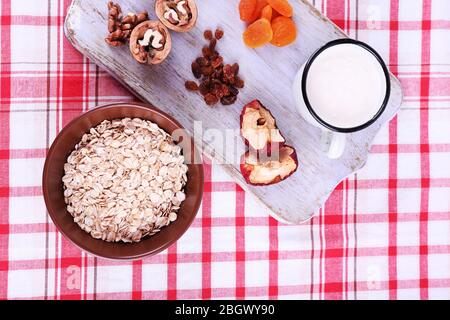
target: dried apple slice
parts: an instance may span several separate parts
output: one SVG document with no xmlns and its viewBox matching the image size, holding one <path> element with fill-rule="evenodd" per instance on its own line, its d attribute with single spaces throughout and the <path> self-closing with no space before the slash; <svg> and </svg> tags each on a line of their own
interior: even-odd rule
<svg viewBox="0 0 450 320">
<path fill-rule="evenodd" d="M 284 138 L 281 134 L 276 125 L 276 121 L 268 109 L 267 109 L 257 100 L 254 101 L 245 106 L 241 114 L 241 134 L 248 145 L 255 150 L 270 149 L 272 144 L 281 144 L 285 142 Z"/>
<path fill-rule="evenodd" d="M 259 186 L 265 186 L 278 183 L 286 179 L 296 171 L 298 167 L 298 161 L 295 149 L 289 146 L 283 145 L 279 151 L 279 156 L 276 158 L 272 156 L 269 160 L 265 161 L 260 160 L 255 152 L 249 151 L 242 156 L 240 168 L 242 175 L 248 184 Z"/>
</svg>

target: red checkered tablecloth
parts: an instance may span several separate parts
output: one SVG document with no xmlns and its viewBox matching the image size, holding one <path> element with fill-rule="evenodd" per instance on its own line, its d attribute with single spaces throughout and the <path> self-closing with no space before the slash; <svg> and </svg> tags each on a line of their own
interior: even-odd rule
<svg viewBox="0 0 450 320">
<path fill-rule="evenodd" d="M 317 0 L 311 2 L 353 37 L 365 41 L 377 49 L 402 82 L 405 98 L 400 114 L 382 129 L 375 140 L 367 166 L 340 184 L 318 216 L 302 226 L 288 226 L 277 223 L 252 197 L 230 180 L 219 166 L 206 164 L 205 192 L 201 209 L 193 225 L 178 243 L 157 256 L 134 262 L 111 262 L 89 256 L 77 249 L 56 231 L 46 212 L 41 189 L 41 175 L 46 152 L 58 132 L 73 118 L 88 109 L 100 104 L 133 100 L 132 96 L 116 82 L 73 49 L 63 36 L 63 22 L 70 0 L 0 0 L 1 23 L 0 28 L 1 57 L 0 126 L 0 298 L 5 299 L 176 299 L 256 298 L 321 299 L 450 299 L 450 0 Z"/>
</svg>

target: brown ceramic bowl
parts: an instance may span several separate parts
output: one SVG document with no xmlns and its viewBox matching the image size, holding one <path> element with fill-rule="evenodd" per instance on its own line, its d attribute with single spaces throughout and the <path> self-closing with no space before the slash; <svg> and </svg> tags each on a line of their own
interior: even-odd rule
<svg viewBox="0 0 450 320">
<path fill-rule="evenodd" d="M 124 118 L 140 118 L 152 121 L 170 134 L 176 129 L 182 129 L 181 125 L 167 114 L 149 105 L 125 103 L 105 106 L 96 108 L 80 116 L 72 121 L 62 130 L 53 143 L 46 158 L 43 175 L 43 192 L 46 205 L 52 219 L 59 231 L 74 244 L 80 248 L 96 256 L 111 259 L 128 260 L 140 258 L 158 253 L 167 248 L 179 239 L 189 227 L 193 221 L 199 208 L 202 198 L 204 177 L 202 164 L 188 164 L 188 180 L 185 188 L 186 198 L 179 211 L 177 220 L 161 230 L 158 234 L 144 238 L 140 243 L 111 243 L 93 238 L 79 227 L 73 220 L 72 216 L 67 212 L 63 194 L 63 188 L 62 179 L 64 172 L 63 168 L 67 158 L 81 138 L 91 128 L 99 124 L 104 120 L 108 120 Z M 198 152 L 194 145 L 192 138 L 189 137 L 192 153 L 188 155 L 184 152 L 185 158 L 195 156 L 200 159 Z"/>
</svg>

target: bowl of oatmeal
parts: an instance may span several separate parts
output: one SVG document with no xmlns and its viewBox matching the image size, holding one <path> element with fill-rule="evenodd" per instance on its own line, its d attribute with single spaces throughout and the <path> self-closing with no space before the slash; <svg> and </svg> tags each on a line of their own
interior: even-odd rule
<svg viewBox="0 0 450 320">
<path fill-rule="evenodd" d="M 200 155 L 194 145 L 193 140 L 176 120 L 152 106 L 133 103 L 102 106 L 89 111 L 70 122 L 55 139 L 47 155 L 43 175 L 43 192 L 46 205 L 50 216 L 60 232 L 79 248 L 98 257 L 123 260 L 137 259 L 158 253 L 177 241 L 189 227 L 194 219 L 201 203 L 203 190 L 203 169 Z"/>
</svg>

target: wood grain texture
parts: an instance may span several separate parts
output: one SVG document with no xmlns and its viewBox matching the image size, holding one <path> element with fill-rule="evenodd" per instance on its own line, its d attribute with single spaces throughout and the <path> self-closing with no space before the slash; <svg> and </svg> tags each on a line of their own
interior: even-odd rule
<svg viewBox="0 0 450 320">
<path fill-rule="evenodd" d="M 242 41 L 243 26 L 237 13 L 238 0 L 197 0 L 199 15 L 197 26 L 187 34 L 173 33 L 173 48 L 170 57 L 160 66 L 149 67 L 137 64 L 130 55 L 127 47 L 117 48 L 108 47 L 104 41 L 107 31 L 107 16 L 106 1 L 74 0 L 66 19 L 65 30 L 67 38 L 80 51 L 90 59 L 111 74 L 139 97 L 172 115 L 193 135 L 195 121 L 202 121 L 203 130 L 214 129 L 222 131 L 239 128 L 239 115 L 243 106 L 250 101 L 257 98 L 272 111 L 288 143 L 296 148 L 299 159 L 299 170 L 293 176 L 279 184 L 267 187 L 253 187 L 246 184 L 240 173 L 237 160 L 244 150 L 244 146 L 239 136 L 231 134 L 237 145 L 236 150 L 225 152 L 224 144 L 230 143 L 204 136 L 197 144 L 206 148 L 204 153 L 220 163 L 231 158 L 235 164 L 224 164 L 225 169 L 238 184 L 254 195 L 273 212 L 273 216 L 283 222 L 297 224 L 305 221 L 312 217 L 324 203 L 331 192 L 342 180 L 363 166 L 367 159 L 372 140 L 382 125 L 393 117 L 399 109 L 402 99 L 402 92 L 398 79 L 391 77 L 392 86 L 390 102 L 383 116 L 372 126 L 360 132 L 349 135 L 345 154 L 338 160 L 329 160 L 321 149 L 321 131 L 303 121 L 296 110 L 291 88 L 296 72 L 314 51 L 329 41 L 347 36 L 341 30 L 304 0 L 293 3 L 299 35 L 296 43 L 283 49 L 268 46 L 255 50 L 246 49 Z M 189 65 L 198 55 L 204 43 L 203 30 L 220 26 L 225 31 L 225 37 L 219 42 L 219 51 L 228 63 L 239 62 L 242 76 L 246 82 L 246 87 L 242 91 L 236 104 L 232 106 L 218 106 L 212 109 L 206 106 L 200 96 L 185 91 L 184 80 L 193 78 Z M 156 19 L 153 8 L 153 1 L 143 0 L 119 0 L 124 12 L 138 12 L 148 9 L 151 18 Z"/>
</svg>

